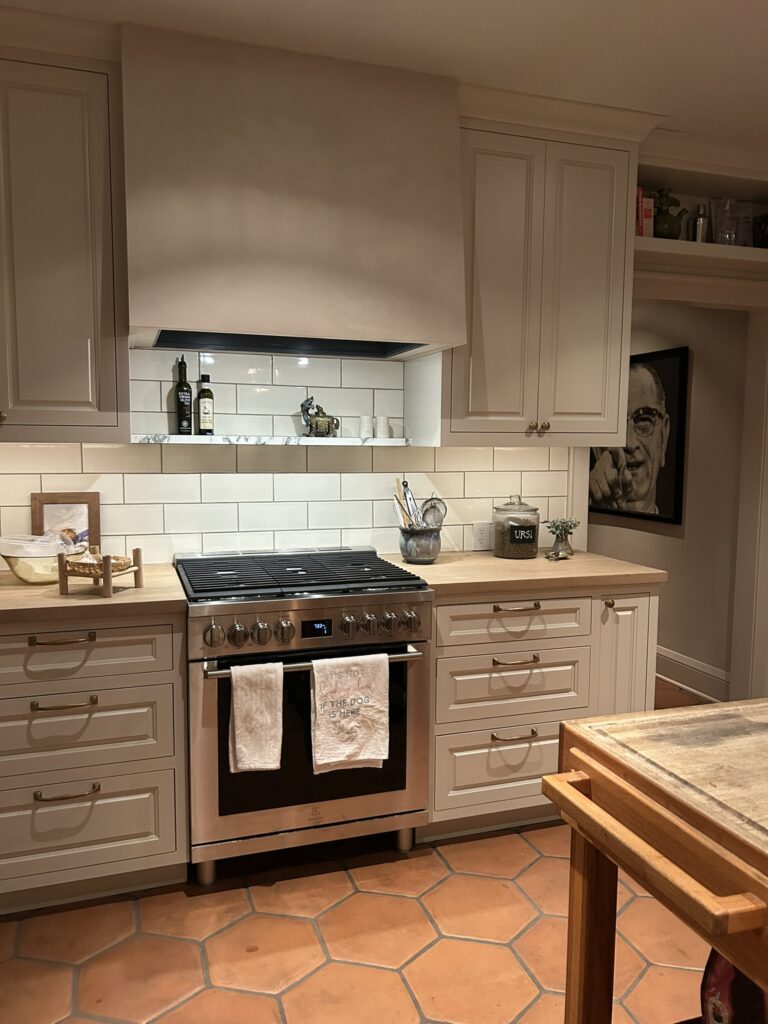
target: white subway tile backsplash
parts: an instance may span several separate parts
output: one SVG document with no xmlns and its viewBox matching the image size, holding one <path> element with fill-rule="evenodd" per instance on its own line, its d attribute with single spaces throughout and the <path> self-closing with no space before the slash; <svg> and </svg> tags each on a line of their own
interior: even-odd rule
<svg viewBox="0 0 768 1024">
<path fill-rule="evenodd" d="M 132 444 L 84 443 L 82 447 L 82 470 L 86 473 L 96 473 L 161 472 L 161 446 L 148 444 Z"/>
<path fill-rule="evenodd" d="M 548 468 L 551 470 L 568 470 L 569 464 L 569 448 L 554 447 L 549 449 L 550 455 Z"/>
<path fill-rule="evenodd" d="M 497 448 L 493 450 L 494 457 L 493 468 L 497 471 L 545 470 L 549 468 L 549 449 L 545 448 L 523 447 L 514 447 L 512 448 Z"/>
<path fill-rule="evenodd" d="M 222 383 L 241 384 L 272 384 L 272 358 L 268 355 L 224 353 L 200 353 L 200 372 L 209 374 L 214 392 L 216 384 Z"/>
<path fill-rule="evenodd" d="M 220 474 L 203 474 L 201 478 L 202 484 L 202 502 L 268 502 L 272 500 L 273 494 L 273 479 L 272 474 Z"/>
<path fill-rule="evenodd" d="M 175 554 L 196 554 L 202 552 L 202 537 L 198 532 L 191 534 L 137 535 L 129 535 L 125 538 L 127 552 L 136 547 L 141 547 L 144 563 L 167 563 L 172 561 Z"/>
<path fill-rule="evenodd" d="M 307 396 L 307 388 L 300 387 L 256 385 L 252 386 L 238 385 L 237 390 L 237 412 L 255 415 L 300 415 L 300 408 Z"/>
<path fill-rule="evenodd" d="M 309 527 L 313 529 L 359 527 L 370 527 L 372 523 L 372 503 L 368 501 L 317 501 L 309 504 Z"/>
<path fill-rule="evenodd" d="M 22 534 L 29 535 L 31 532 L 31 510 L 30 506 L 20 507 L 7 506 L 0 509 L 0 535 L 6 536 Z"/>
<path fill-rule="evenodd" d="M 30 503 L 30 494 L 39 492 L 43 489 L 41 485 L 41 476 L 37 474 L 7 474 L 0 476 L 0 506 L 9 505 L 25 505 Z"/>
<path fill-rule="evenodd" d="M 276 501 L 322 501 L 339 500 L 341 496 L 340 489 L 340 474 L 316 473 L 318 474 L 274 474 L 274 496 Z"/>
<path fill-rule="evenodd" d="M 399 477 L 399 473 L 373 473 L 369 475 L 342 475 L 342 499 L 378 499 L 391 498 L 395 491 L 396 481 Z M 421 473 L 408 471 L 407 480 L 417 499 L 424 500 L 434 492 L 443 498 L 464 496 L 464 475 L 460 473 Z"/>
<path fill-rule="evenodd" d="M 465 477 L 465 497 L 479 497 L 492 496 L 501 492 L 505 492 L 509 495 L 520 494 L 522 481 L 520 472 L 466 472 Z"/>
<path fill-rule="evenodd" d="M 165 530 L 170 533 L 185 533 L 196 532 L 205 533 L 238 532 L 238 505 L 233 503 L 219 503 L 217 504 L 168 504 L 164 506 L 165 518 Z"/>
<path fill-rule="evenodd" d="M 163 505 L 159 504 L 123 505 L 104 506 L 101 510 L 101 531 L 106 535 L 126 535 L 131 532 L 138 532 L 142 534 L 163 534 L 165 528 L 163 516 Z"/>
<path fill-rule="evenodd" d="M 395 527 L 400 525 L 398 517 L 395 509 L 394 500 L 378 500 L 373 502 L 373 523 L 374 527 Z"/>
<path fill-rule="evenodd" d="M 123 484 L 123 476 L 119 474 L 42 474 L 42 491 L 47 492 L 99 492 L 101 504 L 122 504 L 124 499 Z"/>
<path fill-rule="evenodd" d="M 275 356 L 273 358 L 273 371 L 274 383 L 280 385 L 300 385 L 310 389 L 320 387 L 339 387 L 341 383 L 341 361 L 336 358 L 293 356 Z"/>
<path fill-rule="evenodd" d="M 131 432 L 138 435 L 155 434 L 171 434 L 176 432 L 175 417 L 167 412 L 145 412 L 131 411 Z"/>
<path fill-rule="evenodd" d="M 373 472 L 392 472 L 399 474 L 410 472 L 425 472 L 432 473 L 435 469 L 435 449 L 427 447 L 386 447 L 382 448 L 373 448 Z"/>
<path fill-rule="evenodd" d="M 235 473 L 237 469 L 237 445 L 212 445 L 201 442 L 192 444 L 168 444 L 157 447 L 162 447 L 162 473 Z"/>
<path fill-rule="evenodd" d="M 522 472 L 522 486 L 524 493 L 551 496 L 567 495 L 568 475 L 565 471 L 549 471 L 547 472 Z"/>
<path fill-rule="evenodd" d="M 126 547 L 126 538 L 123 536 L 106 536 L 102 535 L 100 541 L 100 546 L 102 554 L 122 556 L 129 554 Z M 143 551 L 141 556 L 144 557 Z"/>
<path fill-rule="evenodd" d="M 161 393 L 161 383 L 154 380 L 139 380 L 130 380 L 130 407 L 132 411 L 143 411 L 158 412 L 163 411 L 164 405 Z"/>
<path fill-rule="evenodd" d="M 275 549 L 294 549 L 310 547 L 338 547 L 341 542 L 341 530 L 309 530 L 307 531 L 280 531 L 275 533 Z"/>
<path fill-rule="evenodd" d="M 342 387 L 347 388 L 375 388 L 402 389 L 404 380 L 403 363 L 399 361 L 352 359 L 343 359 L 342 364 Z"/>
<path fill-rule="evenodd" d="M 306 502 L 276 502 L 245 503 L 239 504 L 239 527 L 241 531 L 256 531 L 306 529 L 308 522 L 308 510 Z"/>
<path fill-rule="evenodd" d="M 492 515 L 492 509 L 494 502 L 492 498 L 454 498 L 447 501 L 448 509 L 445 521 L 447 525 L 491 521 Z"/>
<path fill-rule="evenodd" d="M 273 422 L 271 416 L 263 415 L 222 414 L 214 412 L 214 429 L 216 434 L 226 436 L 247 436 L 260 437 L 273 435 Z"/>
<path fill-rule="evenodd" d="M 13 443 L 2 442 L 0 446 L 0 474 L 69 473 L 79 473 L 82 469 L 81 446 L 76 443 L 49 444 Z"/>
<path fill-rule="evenodd" d="M 551 496 L 549 500 L 548 518 L 564 518 L 567 514 L 567 498 L 564 496 Z"/>
<path fill-rule="evenodd" d="M 389 390 L 376 389 L 374 392 L 374 416 L 388 416 L 392 418 L 399 418 L 403 417 L 403 391 Z"/>
<path fill-rule="evenodd" d="M 283 437 L 296 437 L 306 435 L 307 429 L 300 414 L 291 416 L 277 415 L 273 417 L 273 430 L 274 436 Z"/>
<path fill-rule="evenodd" d="M 234 551 L 259 551 L 272 550 L 274 546 L 273 532 L 244 532 L 237 533 L 203 534 L 203 552 L 208 553 Z"/>
<path fill-rule="evenodd" d="M 156 502 L 161 503 L 186 503 L 201 502 L 200 478 L 198 474 L 179 474 L 126 474 L 124 478 L 125 482 L 125 504 Z"/>
<path fill-rule="evenodd" d="M 175 381 L 177 377 L 176 367 L 178 359 L 183 355 L 187 366 L 187 375 L 190 382 L 196 381 L 199 376 L 199 363 L 198 352 L 173 352 L 161 349 L 131 349 L 129 354 L 130 376 L 132 380 L 140 380 L 159 381 L 171 379 Z"/>
<path fill-rule="evenodd" d="M 488 471 L 493 469 L 493 449 L 489 448 L 467 447 L 448 447 L 435 449 L 435 468 L 440 471 Z"/>
<path fill-rule="evenodd" d="M 347 387 L 334 389 L 322 387 L 314 390 L 314 396 L 316 403 L 322 406 L 327 414 L 339 417 L 351 416 L 356 417 L 367 415 L 373 415 L 373 390 Z"/>
<path fill-rule="evenodd" d="M 372 546 L 381 554 L 391 554 L 399 552 L 399 531 L 395 529 L 357 529 L 353 528 L 342 530 L 342 544 L 350 546 Z"/>
</svg>

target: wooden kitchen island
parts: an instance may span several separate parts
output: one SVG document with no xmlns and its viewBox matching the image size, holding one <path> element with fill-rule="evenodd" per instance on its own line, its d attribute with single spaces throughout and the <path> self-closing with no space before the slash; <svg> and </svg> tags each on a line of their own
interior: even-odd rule
<svg viewBox="0 0 768 1024">
<path fill-rule="evenodd" d="M 763 988 L 768 989 L 768 699 L 562 723 L 559 774 L 544 778 L 543 789 L 572 829 L 569 934 L 565 1024 L 611 1024 L 618 866 L 644 885 L 648 891 Z"/>
</svg>

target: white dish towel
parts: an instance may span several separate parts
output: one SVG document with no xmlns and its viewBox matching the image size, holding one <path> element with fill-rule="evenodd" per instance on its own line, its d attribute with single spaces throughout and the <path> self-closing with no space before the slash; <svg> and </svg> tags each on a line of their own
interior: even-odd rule
<svg viewBox="0 0 768 1024">
<path fill-rule="evenodd" d="M 232 688 L 229 755 L 230 771 L 234 773 L 244 771 L 275 770 L 280 768 L 283 724 L 283 665 L 279 663 L 233 666 L 231 670 Z"/>
<path fill-rule="evenodd" d="M 312 687 L 312 726 L 313 766 L 315 774 L 341 769 L 368 767 L 382 768 L 382 763 L 389 755 L 389 660 L 387 654 L 375 654 L 355 657 L 313 660 Z"/>
</svg>

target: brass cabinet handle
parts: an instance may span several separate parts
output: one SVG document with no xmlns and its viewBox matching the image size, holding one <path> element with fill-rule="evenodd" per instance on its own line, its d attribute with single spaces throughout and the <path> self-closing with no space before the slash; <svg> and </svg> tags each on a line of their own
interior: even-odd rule
<svg viewBox="0 0 768 1024">
<path fill-rule="evenodd" d="M 542 606 L 540 601 L 536 600 L 529 606 L 505 607 L 499 604 L 493 604 L 493 613 L 514 612 L 536 611 L 540 610 Z"/>
<path fill-rule="evenodd" d="M 0 410 L 0 423 L 4 422 L 7 418 L 7 413 L 4 411 Z"/>
<path fill-rule="evenodd" d="M 63 801 L 71 801 L 85 798 L 92 795 L 98 794 L 101 790 L 101 784 L 95 781 L 88 790 L 82 793 L 67 794 L 58 796 L 45 797 L 40 789 L 33 792 L 33 801 L 38 802 L 49 803 Z"/>
<path fill-rule="evenodd" d="M 492 665 L 499 667 L 524 667 L 533 666 L 539 664 L 541 660 L 541 656 L 537 653 L 533 653 L 530 659 L 513 661 L 503 661 L 495 657 L 492 660 Z"/>
<path fill-rule="evenodd" d="M 95 694 L 91 694 L 87 701 L 79 703 L 53 705 L 42 707 L 39 700 L 32 700 L 30 703 L 30 711 L 34 713 L 57 711 L 65 711 L 81 709 L 91 707 L 98 705 L 99 697 Z"/>
<path fill-rule="evenodd" d="M 539 425 L 537 421 L 531 421 L 528 425 L 528 431 L 533 432 L 537 432 L 539 429 Z"/>
<path fill-rule="evenodd" d="M 612 610 L 615 606 L 616 601 L 612 598 L 607 598 L 604 602 L 605 607 Z"/>
<path fill-rule="evenodd" d="M 96 641 L 96 631 L 90 631 L 86 636 L 66 639 L 46 640 L 39 640 L 35 634 L 28 637 L 28 646 L 32 647 L 47 646 L 79 645 L 80 644 L 92 643 Z"/>
<path fill-rule="evenodd" d="M 540 426 L 540 431 L 545 432 L 549 431 L 551 426 L 549 421 L 543 421 Z"/>
<path fill-rule="evenodd" d="M 492 742 L 510 742 L 534 739 L 539 736 L 538 730 L 533 726 L 527 733 L 520 734 L 512 736 L 503 736 L 495 732 L 491 733 L 491 738 Z"/>
</svg>

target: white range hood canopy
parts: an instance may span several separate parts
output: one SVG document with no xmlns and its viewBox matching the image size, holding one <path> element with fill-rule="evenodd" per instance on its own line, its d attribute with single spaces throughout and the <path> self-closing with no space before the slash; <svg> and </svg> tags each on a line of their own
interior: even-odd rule
<svg viewBox="0 0 768 1024">
<path fill-rule="evenodd" d="M 457 84 L 445 78 L 126 25 L 123 30 L 123 60 L 130 321 L 136 337 L 159 330 L 200 332 L 230 339 L 235 349 L 253 350 L 301 344 L 328 356 L 352 343 L 360 354 L 398 355 L 453 347 L 466 341 Z"/>
</svg>

